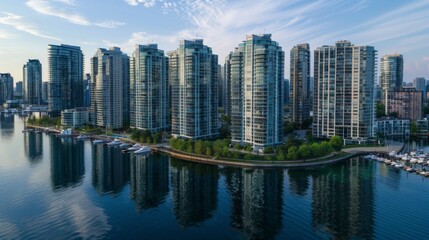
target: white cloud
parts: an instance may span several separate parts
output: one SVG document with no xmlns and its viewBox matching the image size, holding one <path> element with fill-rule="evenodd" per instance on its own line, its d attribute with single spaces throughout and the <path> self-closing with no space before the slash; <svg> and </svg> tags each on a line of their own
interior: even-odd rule
<svg viewBox="0 0 429 240">
<path fill-rule="evenodd" d="M 0 39 L 15 39 L 15 38 L 14 34 L 10 33 L 10 32 L 3 29 L 0 29 Z"/>
<path fill-rule="evenodd" d="M 58 17 L 65 20 L 75 24 L 88 26 L 92 24 L 83 16 L 78 13 L 71 10 L 66 7 L 71 7 L 75 6 L 74 2 L 70 0 L 56 0 L 52 1 L 44 0 L 28 0 L 26 4 L 31 8 L 37 12 L 47 15 Z M 54 7 L 51 3 L 58 3 L 62 4 L 62 8 Z"/>
<path fill-rule="evenodd" d="M 112 21 L 105 21 L 103 22 L 95 23 L 94 25 L 105 28 L 117 28 L 118 26 L 122 26 L 126 24 L 124 22 Z"/>
<path fill-rule="evenodd" d="M 125 25 L 125 23 L 111 20 L 102 22 L 93 23 L 84 16 L 77 12 L 76 10 L 78 6 L 73 0 L 54 0 L 50 1 L 46 0 L 27 0 L 26 4 L 35 11 L 46 15 L 53 16 L 57 17 L 74 24 L 85 26 L 96 26 L 106 28 L 116 28 L 120 26 Z"/>
<path fill-rule="evenodd" d="M 59 38 L 47 35 L 39 31 L 37 27 L 29 23 L 24 21 L 23 17 L 15 14 L 6 12 L 2 12 L 0 16 L 0 24 L 8 25 L 14 27 L 16 30 L 25 32 L 33 35 L 39 37 L 55 40 L 61 40 Z"/>
<path fill-rule="evenodd" d="M 134 6 L 138 6 L 141 3 L 144 7 L 149 8 L 154 7 L 156 4 L 157 0 L 123 0 L 126 2 L 130 5 Z M 162 2 L 161 0 L 160 2 Z"/>
</svg>

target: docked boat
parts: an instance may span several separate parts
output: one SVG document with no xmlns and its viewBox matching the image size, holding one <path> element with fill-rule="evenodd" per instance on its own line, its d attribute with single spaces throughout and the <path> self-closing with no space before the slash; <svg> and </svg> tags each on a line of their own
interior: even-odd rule
<svg viewBox="0 0 429 240">
<path fill-rule="evenodd" d="M 398 163 L 393 166 L 396 168 L 403 168 L 404 166 L 404 164 L 400 163 Z"/>
<path fill-rule="evenodd" d="M 419 158 L 417 162 L 419 164 L 423 164 L 424 163 L 424 159 L 423 158 Z"/>
<path fill-rule="evenodd" d="M 423 176 L 427 175 L 425 174 L 428 173 L 429 173 L 429 172 L 421 171 L 419 174 Z"/>
<path fill-rule="evenodd" d="M 385 159 L 381 157 L 378 157 L 376 160 L 379 162 L 384 162 Z"/>
<path fill-rule="evenodd" d="M 118 146 L 122 144 L 122 142 L 118 139 L 115 138 L 114 140 L 106 144 L 109 146 Z"/>
<path fill-rule="evenodd" d="M 392 161 L 387 159 L 383 162 L 386 164 L 391 164 Z"/>
<path fill-rule="evenodd" d="M 411 167 L 409 167 L 405 169 L 407 172 L 414 172 L 417 170 Z"/>
<path fill-rule="evenodd" d="M 388 155 L 391 157 L 395 157 L 396 153 L 395 151 L 391 151 Z"/>
<path fill-rule="evenodd" d="M 414 164 L 417 163 L 418 159 L 418 158 L 413 157 L 412 159 L 411 157 L 410 163 Z"/>
<path fill-rule="evenodd" d="M 104 144 L 105 142 L 106 141 L 101 139 L 97 139 L 93 141 L 93 144 L 96 144 L 94 145 L 99 144 Z"/>
<path fill-rule="evenodd" d="M 80 135 L 75 138 L 78 140 L 84 140 L 89 138 L 89 136 L 87 135 Z"/>
<path fill-rule="evenodd" d="M 72 129 L 70 128 L 66 129 L 65 129 L 61 131 L 58 135 L 60 137 L 72 137 Z"/>
<path fill-rule="evenodd" d="M 140 149 L 141 148 L 143 147 L 138 143 L 137 143 L 135 144 L 131 147 L 126 150 L 129 151 L 136 151 Z"/>
<path fill-rule="evenodd" d="M 151 151 L 151 150 L 148 146 L 144 146 L 142 147 L 138 150 L 133 153 L 135 154 L 139 154 L 150 153 Z"/>
<path fill-rule="evenodd" d="M 118 146 L 122 149 L 128 148 L 132 145 L 129 143 L 128 143 L 125 142 L 120 145 Z"/>
<path fill-rule="evenodd" d="M 372 154 L 370 154 L 365 156 L 364 155 L 364 159 L 371 160 L 373 160 L 376 156 Z"/>
</svg>

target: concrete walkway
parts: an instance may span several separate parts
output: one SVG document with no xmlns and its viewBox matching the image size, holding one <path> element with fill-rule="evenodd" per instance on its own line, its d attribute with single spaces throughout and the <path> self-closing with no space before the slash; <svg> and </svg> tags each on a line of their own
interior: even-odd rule
<svg viewBox="0 0 429 240">
<path fill-rule="evenodd" d="M 400 151 L 405 147 L 404 143 L 398 142 L 388 141 L 390 142 L 386 142 L 386 146 L 380 147 L 360 147 L 350 148 L 346 148 L 342 150 L 343 152 L 352 153 L 375 153 L 375 152 L 379 153 L 383 153 L 387 154 L 393 151 L 399 152 Z"/>
</svg>

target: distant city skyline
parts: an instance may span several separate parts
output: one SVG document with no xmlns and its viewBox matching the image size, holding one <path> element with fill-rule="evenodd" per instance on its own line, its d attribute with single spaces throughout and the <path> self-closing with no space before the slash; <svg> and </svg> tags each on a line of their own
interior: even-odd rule
<svg viewBox="0 0 429 240">
<path fill-rule="evenodd" d="M 285 49 L 290 49 L 297 44 L 307 41 L 313 49 L 341 40 L 348 40 L 359 45 L 373 45 L 378 51 L 378 57 L 388 54 L 401 53 L 404 57 L 404 82 L 410 82 L 417 77 L 429 78 L 429 15 L 429 1 L 422 0 L 408 1 L 392 0 L 370 1 L 366 0 L 352 1 L 339 0 L 333 1 L 321 0 L 316 2 L 295 0 L 286 2 L 278 0 L 257 1 L 255 0 L 241 1 L 215 0 L 211 1 L 159 0 L 125 0 L 107 1 L 59 0 L 30 0 L 22 1 L 2 0 L 0 6 L 0 72 L 10 72 L 17 82 L 23 79 L 22 66 L 30 59 L 39 59 L 43 67 L 43 81 L 47 81 L 47 50 L 49 44 L 64 44 L 80 46 L 85 56 L 85 73 L 90 73 L 90 59 L 97 48 L 119 47 L 130 56 L 136 44 L 157 43 L 160 49 L 167 51 L 176 49 L 181 39 L 204 39 L 205 43 L 213 48 L 213 53 L 219 55 L 219 63 L 223 64 L 226 56 L 245 35 L 264 33 L 271 33 L 273 37 Z M 289 53 L 285 58 L 285 76 L 289 76 Z"/>
</svg>

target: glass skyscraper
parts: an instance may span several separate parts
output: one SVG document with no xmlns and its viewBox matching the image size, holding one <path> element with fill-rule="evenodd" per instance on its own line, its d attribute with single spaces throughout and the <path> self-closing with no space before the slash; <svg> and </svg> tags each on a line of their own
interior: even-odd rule
<svg viewBox="0 0 429 240">
<path fill-rule="evenodd" d="M 195 40 L 182 40 L 178 49 L 168 53 L 169 57 L 169 79 L 171 103 L 171 128 L 173 136 L 190 139 L 210 139 L 218 136 L 218 80 L 219 76 L 218 65 L 218 56 L 213 54 L 211 48 L 203 44 L 203 40 L 199 39 Z"/>
<path fill-rule="evenodd" d="M 157 44 L 149 44 L 147 45 L 136 45 L 135 50 L 130 60 L 131 104 L 131 126 L 140 129 L 148 130 L 152 132 L 159 132 L 167 129 L 169 125 L 169 112 L 168 89 L 168 59 L 165 55 L 163 50 L 158 49 Z"/>
<path fill-rule="evenodd" d="M 83 106 L 83 62 L 84 64 L 83 55 L 79 46 L 62 45 L 48 45 L 48 67 L 49 89 L 49 114 L 58 116 L 62 110 L 75 108 Z"/>
<path fill-rule="evenodd" d="M 396 89 L 402 87 L 403 81 L 403 56 L 400 54 L 389 54 L 391 55 L 386 55 L 381 58 L 380 65 L 380 75 L 381 97 L 381 102 L 385 104 L 387 101 L 387 93 Z M 387 110 L 387 105 L 386 108 Z"/>
<path fill-rule="evenodd" d="M 91 59 L 92 92 L 91 109 L 91 115 L 92 123 L 95 125 L 112 129 L 116 129 L 124 127 L 124 123 L 127 117 L 127 113 L 129 102 L 129 98 L 128 94 L 124 94 L 124 89 L 129 89 L 129 57 L 120 50 L 120 48 L 114 47 L 108 50 L 100 48 Z"/>
<path fill-rule="evenodd" d="M 328 138 L 337 135 L 345 139 L 359 141 L 374 136 L 375 102 L 375 68 L 377 51 L 371 46 L 354 46 L 348 41 L 338 41 L 335 46 L 324 46 L 317 48 L 314 52 L 314 87 L 313 110 L 313 135 L 318 138 Z"/>
<path fill-rule="evenodd" d="M 30 104 L 40 105 L 43 103 L 42 98 L 42 67 L 40 61 L 36 59 L 30 59 L 23 67 L 23 96 L 25 103 Z"/>
<path fill-rule="evenodd" d="M 251 35 L 247 36 L 245 41 L 238 46 L 232 54 L 229 61 L 230 65 L 231 99 L 231 133 L 233 142 L 241 144 L 252 144 L 255 150 L 261 149 L 267 146 L 271 146 L 279 144 L 283 141 L 283 118 L 284 112 L 283 103 L 284 57 L 284 53 L 278 43 L 271 40 L 271 34 L 264 34 L 262 35 Z"/>
</svg>

